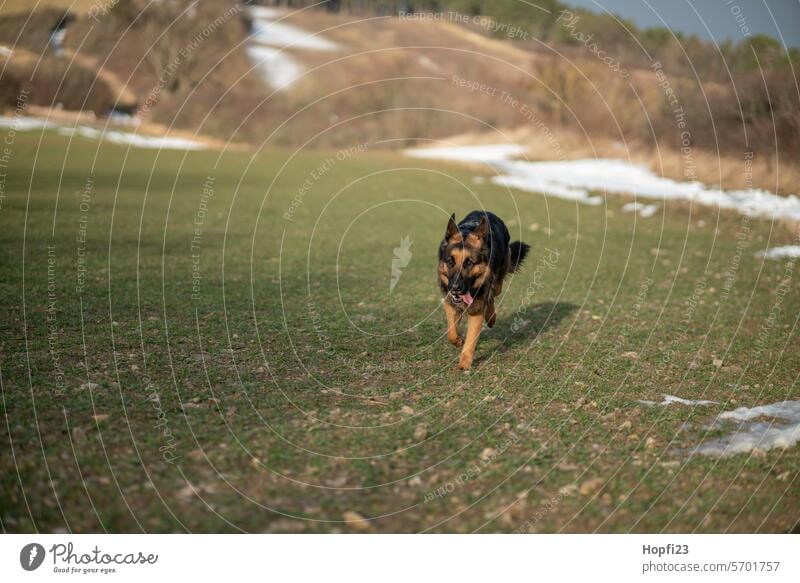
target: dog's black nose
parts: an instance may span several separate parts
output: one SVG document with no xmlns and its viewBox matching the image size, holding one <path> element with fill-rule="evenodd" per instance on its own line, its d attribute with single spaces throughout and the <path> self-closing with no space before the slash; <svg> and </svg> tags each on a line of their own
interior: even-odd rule
<svg viewBox="0 0 800 583">
<path fill-rule="evenodd" d="M 449 289 L 451 293 L 456 294 L 462 294 L 466 292 L 464 285 L 460 282 L 456 282 L 452 283 L 452 281 L 449 286 Z"/>
</svg>

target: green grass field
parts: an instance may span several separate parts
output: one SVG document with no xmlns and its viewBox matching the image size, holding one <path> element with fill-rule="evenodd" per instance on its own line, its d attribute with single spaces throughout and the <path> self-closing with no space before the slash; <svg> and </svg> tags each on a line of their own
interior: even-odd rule
<svg viewBox="0 0 800 583">
<path fill-rule="evenodd" d="M 256 155 L 132 150 L 51 135 L 18 134 L 3 178 L 0 351 L 3 409 L 0 507 L 3 530 L 14 532 L 210 532 L 452 531 L 783 532 L 798 528 L 800 447 L 717 459 L 686 455 L 688 449 L 721 432 L 707 429 L 718 412 L 798 397 L 800 285 L 785 261 L 762 262 L 755 252 L 790 240 L 787 233 L 763 222 L 701 208 L 676 208 L 647 220 L 620 211 L 623 199 L 610 198 L 607 207 L 590 207 L 473 182 L 474 170 L 372 152 L 360 153 L 264 151 Z M 513 237 L 534 245 L 524 270 L 507 284 L 495 329 L 483 333 L 471 374 L 456 369 L 457 351 L 446 341 L 435 272 L 436 249 L 451 211 L 460 216 L 482 205 L 509 221 Z M 390 294 L 393 252 L 403 237 L 410 236 L 412 257 Z M 663 393 L 720 403 L 698 407 L 641 405 L 637 399 L 660 400 Z"/>
</svg>

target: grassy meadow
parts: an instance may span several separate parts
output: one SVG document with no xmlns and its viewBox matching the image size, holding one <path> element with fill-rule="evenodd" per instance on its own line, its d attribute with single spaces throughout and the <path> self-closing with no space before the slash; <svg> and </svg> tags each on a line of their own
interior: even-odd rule
<svg viewBox="0 0 800 583">
<path fill-rule="evenodd" d="M 363 147 L 336 151 L 156 152 L 36 133 L 19 134 L 3 179 L 0 231 L 4 253 L 0 266 L 0 375 L 2 398 L 0 516 L 4 532 L 241 532 L 785 532 L 798 528 L 800 447 L 719 458 L 688 456 L 689 449 L 722 433 L 709 425 L 722 410 L 777 402 L 797 395 L 799 284 L 792 263 L 758 259 L 755 252 L 791 241 L 789 233 L 769 223 L 701 207 L 675 206 L 647 220 L 621 210 L 622 196 L 594 208 L 474 181 L 481 170 L 413 160 Z M 470 374 L 457 370 L 457 352 L 446 340 L 435 271 L 436 250 L 449 216 L 484 207 L 506 219 L 513 236 L 534 246 L 525 268 L 506 285 L 495 329 L 484 330 Z M 391 292 L 393 251 L 407 235 L 412 255 Z M 646 406 L 638 400 L 660 401 L 663 394 L 719 402 L 702 406 Z"/>
</svg>

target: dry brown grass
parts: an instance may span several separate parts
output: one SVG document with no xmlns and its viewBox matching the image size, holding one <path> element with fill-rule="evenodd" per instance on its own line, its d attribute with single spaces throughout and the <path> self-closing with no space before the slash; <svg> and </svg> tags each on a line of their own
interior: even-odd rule
<svg viewBox="0 0 800 583">
<path fill-rule="evenodd" d="M 208 77 L 204 76 L 228 48 L 243 40 L 247 30 L 243 20 L 235 17 L 206 41 L 179 70 L 178 89 L 165 88 L 145 117 L 146 121 L 258 144 L 271 136 L 272 143 L 297 146 L 311 139 L 311 147 L 347 147 L 359 142 L 406 147 L 453 136 L 475 142 L 516 140 L 529 146 L 533 159 L 615 157 L 645 164 L 667 177 L 685 179 L 686 160 L 679 150 L 681 128 L 655 71 L 631 68 L 629 77 L 618 76 L 591 54 L 574 49 L 563 55 L 541 49 L 534 52 L 448 22 L 332 14 L 316 9 L 288 14 L 285 21 L 340 43 L 342 51 L 327 53 L 287 49 L 309 72 L 286 92 L 271 93 L 251 67 L 243 50 L 235 50 Z M 786 194 L 798 191 L 800 172 L 794 157 L 800 133 L 800 111 L 778 77 L 769 77 L 767 88 L 777 116 L 773 125 L 760 79 L 745 79 L 738 88 L 742 111 L 730 86 L 669 74 L 668 82 L 686 113 L 687 128 L 691 129 L 693 170 L 698 181 L 728 189 L 751 186 Z M 92 27 L 86 18 L 71 24 L 65 41 L 68 47 L 82 46 L 79 63 L 106 62 L 100 79 L 128 104 L 135 98 L 141 103 L 157 84 L 159 69 L 145 57 L 154 32 L 146 27 L 127 28 L 126 22 L 110 18 L 106 27 Z M 742 155 L 746 146 L 754 152 L 749 182 Z M 481 85 L 485 90 L 471 89 L 457 83 L 459 79 Z M 124 30 L 125 44 L 110 50 Z M 549 132 L 557 136 L 558 149 L 547 136 Z M 743 116 L 749 142 L 744 144 Z M 190 35 L 192 26 L 175 34 Z"/>
<path fill-rule="evenodd" d="M 31 11 L 31 9 L 36 9 L 55 8 L 64 9 L 77 14 L 86 14 L 93 6 L 99 9 L 111 3 L 111 0 L 0 0 L 0 15 Z"/>
<path fill-rule="evenodd" d="M 102 114 L 110 110 L 115 101 L 115 93 L 98 74 L 95 69 L 47 54 L 41 56 L 27 50 L 18 48 L 9 56 L 0 58 L 0 64 L 4 68 L 0 82 L 0 106 L 12 107 L 21 92 L 26 91 L 28 103 L 35 105 L 56 106 L 69 110 L 80 110 Z"/>
</svg>

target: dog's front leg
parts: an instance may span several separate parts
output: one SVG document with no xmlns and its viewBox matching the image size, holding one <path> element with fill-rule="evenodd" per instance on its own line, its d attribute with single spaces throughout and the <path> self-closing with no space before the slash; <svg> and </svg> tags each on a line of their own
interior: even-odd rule
<svg viewBox="0 0 800 583">
<path fill-rule="evenodd" d="M 463 370 L 469 370 L 472 364 L 475 351 L 481 331 L 484 320 L 484 314 L 480 313 L 475 315 L 470 314 L 468 318 L 466 339 L 463 346 L 459 361 L 459 368 Z"/>
<path fill-rule="evenodd" d="M 486 321 L 489 328 L 491 328 L 494 326 L 496 319 L 496 313 L 494 307 L 494 301 L 488 303 L 486 309 Z"/>
<path fill-rule="evenodd" d="M 460 313 L 453 306 L 446 302 L 443 304 L 447 321 L 447 338 L 454 346 L 459 347 L 462 345 L 462 340 L 458 331 L 458 324 L 460 317 Z"/>
</svg>

